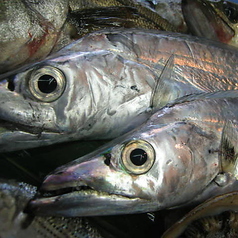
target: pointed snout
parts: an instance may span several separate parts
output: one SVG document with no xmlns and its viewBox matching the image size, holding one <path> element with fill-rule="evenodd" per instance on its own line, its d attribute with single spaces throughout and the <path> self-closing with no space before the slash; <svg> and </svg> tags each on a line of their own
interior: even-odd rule
<svg viewBox="0 0 238 238">
<path fill-rule="evenodd" d="M 48 191 L 52 191 L 70 187 L 85 186 L 89 186 L 94 183 L 92 182 L 96 179 L 99 179 L 105 176 L 105 175 L 108 171 L 108 169 L 104 162 L 104 160 L 103 156 L 99 157 L 91 160 L 80 163 L 75 163 L 72 165 L 70 164 L 63 166 L 56 170 L 51 174 L 46 177 L 41 186 L 40 189 L 41 192 Z"/>
</svg>

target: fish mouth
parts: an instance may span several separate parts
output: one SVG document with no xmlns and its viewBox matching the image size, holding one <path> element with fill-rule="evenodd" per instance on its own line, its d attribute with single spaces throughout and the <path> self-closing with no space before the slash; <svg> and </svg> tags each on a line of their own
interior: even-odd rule
<svg viewBox="0 0 238 238">
<path fill-rule="evenodd" d="M 140 213 L 147 211 L 152 202 L 148 196 L 141 196 L 140 190 L 133 187 L 133 180 L 130 175 L 115 170 L 105 164 L 105 159 L 104 155 L 94 157 L 90 154 L 69 163 L 60 167 L 46 177 L 41 186 L 37 195 L 29 204 L 29 209 L 36 215 L 45 216 L 63 216 L 70 217 L 93 216 L 114 215 Z M 119 180 L 124 180 L 122 185 Z"/>
<path fill-rule="evenodd" d="M 34 126 L 21 124 L 16 122 L 7 121 L 7 120 L 0 119 L 0 130 L 1 128 L 4 129 L 6 131 L 18 131 L 25 132 L 30 134 L 39 135 L 43 132 L 55 133 L 59 133 L 61 132 L 57 130 L 47 129 L 48 128 Z"/>
<path fill-rule="evenodd" d="M 22 124 L 9 121 L 2 119 L 0 119 L 0 153 L 7 152 L 15 151 L 24 149 L 28 149 L 36 147 L 49 145 L 52 144 L 51 139 L 51 138 L 55 141 L 59 143 L 64 139 L 64 134 L 56 130 L 46 129 L 42 127 L 27 125 Z M 58 136 L 61 135 L 63 136 Z"/>
<path fill-rule="evenodd" d="M 40 193 L 40 196 L 42 196 L 38 199 L 50 198 L 54 198 L 56 199 L 61 197 L 62 196 L 66 196 L 74 194 L 76 194 L 76 193 L 82 197 L 87 196 L 94 196 L 113 197 L 118 197 L 130 199 L 134 199 L 132 197 L 119 194 L 114 194 L 103 191 L 96 190 L 93 188 L 89 186 L 85 185 L 81 185 L 81 186 L 72 187 L 68 187 L 57 189 L 58 190 L 47 191 Z"/>
<path fill-rule="evenodd" d="M 43 192 L 32 200 L 30 202 L 28 206 L 27 211 L 33 212 L 34 214 L 42 216 L 64 216 L 68 217 L 87 216 L 93 216 L 114 215 L 135 213 L 135 210 L 131 208 L 136 204 L 138 208 L 140 203 L 146 203 L 146 201 L 142 199 L 116 194 L 112 194 L 104 191 L 100 191 L 96 190 L 89 186 L 81 186 L 62 188 L 56 190 Z"/>
<path fill-rule="evenodd" d="M 31 126 L 27 126 L 19 123 L 15 123 L 1 119 L 0 120 L 0 129 L 4 130 L 5 131 L 20 131 L 32 134 L 36 134 L 38 135 L 42 133 L 43 132 L 43 128 L 35 127 Z"/>
</svg>

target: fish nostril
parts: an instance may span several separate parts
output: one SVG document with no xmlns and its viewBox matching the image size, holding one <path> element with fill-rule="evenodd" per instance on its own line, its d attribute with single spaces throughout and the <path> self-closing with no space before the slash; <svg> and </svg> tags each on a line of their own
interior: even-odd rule
<svg viewBox="0 0 238 238">
<path fill-rule="evenodd" d="M 12 80 L 8 80 L 8 88 L 10 91 L 14 91 L 15 90 L 15 86 Z"/>
<path fill-rule="evenodd" d="M 110 165 L 111 155 L 110 153 L 106 153 L 108 154 L 104 154 L 105 159 L 104 162 L 108 167 Z"/>
</svg>

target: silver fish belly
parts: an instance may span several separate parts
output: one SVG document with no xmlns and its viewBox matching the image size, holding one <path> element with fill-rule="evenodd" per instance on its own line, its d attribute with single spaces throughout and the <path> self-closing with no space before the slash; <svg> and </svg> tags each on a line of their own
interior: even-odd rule
<svg viewBox="0 0 238 238">
<path fill-rule="evenodd" d="M 40 188 L 41 195 L 30 203 L 30 208 L 37 214 L 49 214 L 69 216 L 91 216 L 147 212 L 191 204 L 200 202 L 212 196 L 238 189 L 237 171 L 226 165 L 233 159 L 225 157 L 221 159 L 221 152 L 227 143 L 223 143 L 225 135 L 234 133 L 225 133 L 228 127 L 226 121 L 231 122 L 233 130 L 237 130 L 237 113 L 238 91 L 228 91 L 211 94 L 211 93 L 187 97 L 165 107 L 154 114 L 146 123 L 135 130 L 113 141 L 94 152 L 59 168 L 47 177 Z M 233 140 L 236 147 L 237 140 Z M 236 158 L 234 154 L 234 165 Z"/>
<path fill-rule="evenodd" d="M 185 35 L 155 31 L 126 30 L 118 31 L 105 31 L 91 34 L 68 46 L 46 60 L 27 67 L 16 73 L 3 76 L 0 85 L 0 151 L 9 151 L 29 148 L 72 140 L 87 139 L 109 139 L 114 138 L 134 128 L 143 122 L 152 114 L 147 112 L 153 100 L 153 109 L 159 108 L 178 97 L 194 93 L 233 89 L 237 89 L 238 82 L 237 77 L 238 53 L 235 48 L 203 39 L 190 37 Z"/>
</svg>

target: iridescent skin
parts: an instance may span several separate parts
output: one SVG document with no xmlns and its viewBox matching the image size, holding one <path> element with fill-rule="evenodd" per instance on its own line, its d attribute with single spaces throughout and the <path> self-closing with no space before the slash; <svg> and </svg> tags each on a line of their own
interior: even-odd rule
<svg viewBox="0 0 238 238">
<path fill-rule="evenodd" d="M 136 127 L 150 117 L 150 110 L 152 98 L 155 103 L 152 109 L 158 109 L 174 99 L 188 94 L 223 90 L 238 89 L 238 53 L 236 49 L 228 46 L 203 39 L 190 37 L 186 35 L 156 31 L 124 30 L 113 30 L 89 34 L 43 61 L 27 67 L 13 75 L 8 75 L 3 78 L 0 85 L 0 151 L 8 151 L 29 148 L 72 140 L 87 139 L 109 139 L 114 138 Z M 30 73 L 37 69 L 45 68 L 44 66 L 57 67 L 66 77 L 66 87 L 62 95 L 52 102 L 43 102 L 35 98 L 30 92 L 29 87 Z M 162 76 L 161 72 L 166 68 L 169 73 Z M 171 61 L 168 67 L 167 61 Z"/>
<path fill-rule="evenodd" d="M 135 130 L 113 141 L 96 151 L 61 167 L 46 177 L 40 189 L 41 193 L 38 199 L 31 201 L 31 209 L 38 214 L 50 214 L 68 216 L 88 216 L 122 214 L 146 212 L 186 205 L 203 201 L 208 198 L 226 192 L 237 190 L 238 182 L 233 174 L 222 171 L 219 153 L 222 130 L 226 121 L 232 121 L 237 127 L 238 111 L 237 113 L 238 91 L 229 91 L 212 94 L 205 94 L 189 97 L 167 106 L 157 112 L 144 124 Z M 155 156 L 148 156 L 148 161 L 154 160 L 151 168 L 138 175 L 124 163 L 124 152 L 128 145 L 132 141 L 139 144 L 141 140 L 153 147 Z M 58 195 L 54 196 L 54 190 Z M 45 191 L 48 195 L 44 196 Z"/>
</svg>

